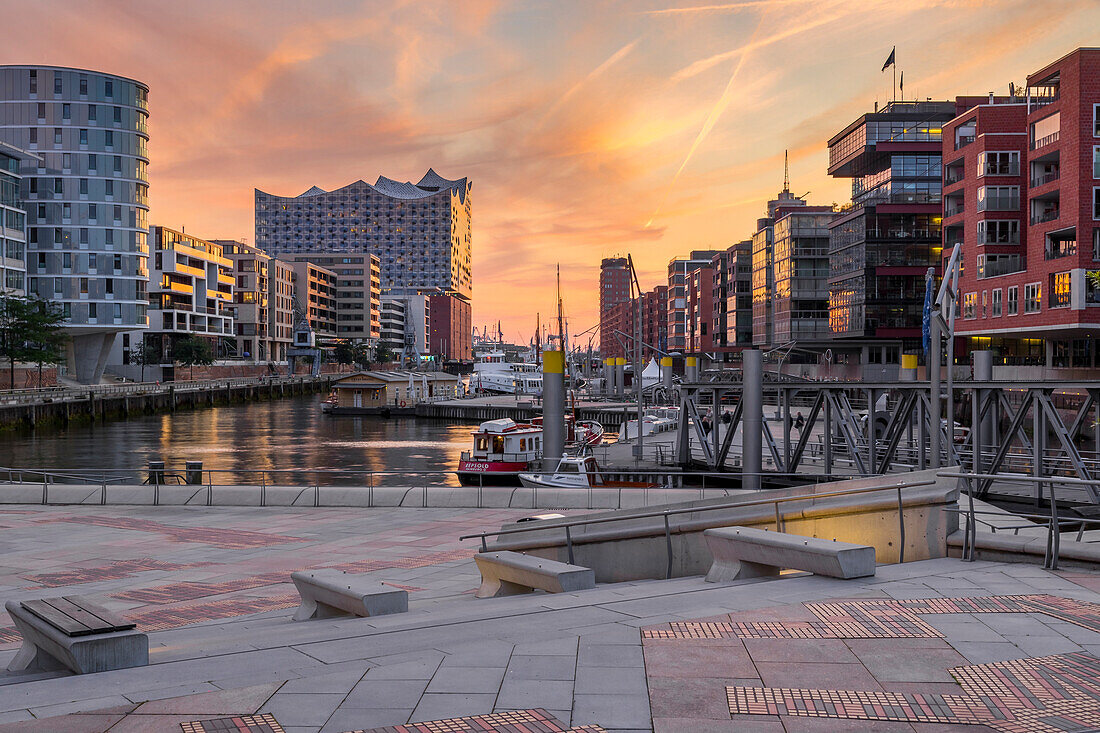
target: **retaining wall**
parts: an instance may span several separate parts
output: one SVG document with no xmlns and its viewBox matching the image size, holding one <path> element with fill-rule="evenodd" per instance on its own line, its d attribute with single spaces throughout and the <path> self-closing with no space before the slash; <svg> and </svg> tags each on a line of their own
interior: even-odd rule
<svg viewBox="0 0 1100 733">
<path fill-rule="evenodd" d="M 958 514 L 945 510 L 958 507 L 958 481 L 936 477 L 938 469 L 758 492 L 744 500 L 804 496 L 807 500 L 780 504 L 779 530 L 788 533 L 874 546 L 878 563 L 896 563 L 902 559 L 901 523 L 905 523 L 904 562 L 947 556 L 947 537 L 959 528 Z M 714 527 L 743 526 L 777 529 L 775 505 L 750 506 L 670 515 L 668 535 L 662 517 L 632 518 L 630 510 L 621 512 L 622 521 L 570 529 L 574 558 L 570 560 L 564 530 L 551 528 L 505 536 L 487 546 L 490 551 L 513 550 L 594 569 L 598 582 L 616 582 L 667 577 L 669 544 L 672 548 L 671 577 L 702 575 L 708 571 L 712 559 L 703 539 L 703 530 Z M 930 485 L 903 489 L 900 509 L 896 490 L 837 497 L 814 498 L 818 494 L 927 480 L 935 481 Z M 664 508 L 688 508 L 727 503 L 730 499 L 711 499 L 670 505 Z M 514 523 L 503 528 L 525 528 Z"/>
</svg>

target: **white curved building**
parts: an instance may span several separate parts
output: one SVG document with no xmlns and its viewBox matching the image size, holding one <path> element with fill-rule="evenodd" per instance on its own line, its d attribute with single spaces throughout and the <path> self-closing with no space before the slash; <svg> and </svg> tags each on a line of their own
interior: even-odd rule
<svg viewBox="0 0 1100 733">
<path fill-rule="evenodd" d="M 361 180 L 329 192 L 315 186 L 296 197 L 283 197 L 256 190 L 256 245 L 268 253 L 286 259 L 310 259 L 341 273 L 341 262 L 332 262 L 332 256 L 341 253 L 378 256 L 382 296 L 431 296 L 433 315 L 428 351 L 444 359 L 471 360 L 470 319 L 472 292 L 471 210 L 471 184 L 467 178 L 445 179 L 430 168 L 418 183 L 401 182 L 380 176 L 372 186 Z M 354 263 L 346 262 L 347 267 L 354 271 Z"/>
<path fill-rule="evenodd" d="M 0 66 L 0 140 L 37 155 L 21 162 L 21 198 L 27 217 L 27 291 L 61 305 L 70 337 L 69 376 L 83 383 L 97 383 L 118 333 L 147 327 L 148 136 L 146 127 L 148 87 L 140 81 L 82 69 L 42 66 Z"/>
<path fill-rule="evenodd" d="M 295 198 L 274 195 L 256 189 L 256 246 L 271 254 L 366 252 L 379 256 L 381 267 L 381 285 L 384 296 L 431 292 L 453 294 L 468 301 L 472 292 L 471 249 L 471 183 L 465 178 L 449 181 L 430 169 L 418 183 L 400 182 L 380 176 L 373 185 L 360 180 L 330 192 L 314 186 Z"/>
</svg>

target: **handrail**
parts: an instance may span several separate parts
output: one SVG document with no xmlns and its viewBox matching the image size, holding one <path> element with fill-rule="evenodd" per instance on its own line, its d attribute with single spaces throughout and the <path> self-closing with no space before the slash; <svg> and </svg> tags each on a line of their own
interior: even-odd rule
<svg viewBox="0 0 1100 733">
<path fill-rule="evenodd" d="M 1058 514 L 1057 484 L 1084 486 L 1093 486 L 1100 485 L 1100 480 L 1089 480 L 1070 477 L 1042 476 L 1032 476 L 1021 474 L 983 474 L 944 472 L 936 475 L 945 478 L 953 478 L 965 480 L 968 486 L 969 507 L 967 511 L 968 519 L 964 536 L 963 557 L 964 561 L 974 561 L 973 554 L 976 542 L 976 528 L 975 519 L 978 513 L 974 506 L 973 480 L 991 480 L 1032 482 L 1037 484 L 1040 492 L 1044 483 L 1049 485 L 1048 498 L 1051 510 L 1049 515 L 1034 515 L 1035 517 L 1047 520 L 1047 541 L 1043 568 L 1057 570 L 1059 560 L 1061 536 L 1060 528 L 1062 521 Z M 1099 521 L 1095 520 L 1072 518 L 1072 522 L 1081 523 L 1078 535 L 1078 542 L 1083 532 L 1084 523 Z M 1015 516 L 1028 516 L 1023 513 Z"/>
<path fill-rule="evenodd" d="M 488 551 L 486 538 L 490 536 L 498 537 L 515 534 L 565 528 L 568 554 L 572 563 L 572 539 L 570 531 L 573 527 L 659 517 L 663 517 L 668 532 L 668 518 L 677 515 L 761 505 L 775 505 L 776 531 L 781 531 L 782 520 L 779 505 L 791 502 L 856 495 L 889 490 L 897 491 L 900 534 L 899 562 L 904 562 L 904 524 L 901 494 L 902 489 L 936 484 L 935 480 L 900 482 L 894 485 L 859 488 L 825 493 L 731 502 L 715 505 L 686 507 L 611 517 L 582 518 L 550 523 L 539 523 L 536 527 L 513 528 L 460 536 L 459 541 L 476 538 L 481 540 L 482 552 Z M 669 569 L 672 562 L 670 545 Z"/>
</svg>

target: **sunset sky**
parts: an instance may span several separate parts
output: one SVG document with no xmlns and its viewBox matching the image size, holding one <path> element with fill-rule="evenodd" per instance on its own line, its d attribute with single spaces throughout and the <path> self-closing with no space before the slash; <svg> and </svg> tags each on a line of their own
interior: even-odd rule
<svg viewBox="0 0 1100 733">
<path fill-rule="evenodd" d="M 631 252 L 647 289 L 663 280 L 667 261 L 692 249 L 724 248 L 750 235 L 766 201 L 781 187 L 784 148 L 790 150 L 792 190 L 821 205 L 848 200 L 850 185 L 826 177 L 826 139 L 891 94 L 891 73 L 879 71 L 894 44 L 908 99 L 1006 91 L 1009 84 L 1079 46 L 1100 46 L 1100 0 L 759 0 L 693 5 L 683 0 L 589 1 L 428 0 L 280 2 L 276 0 L 68 0 L 0 0 L 6 28 L 0 62 L 78 66 L 137 78 L 150 85 L 150 221 L 204 237 L 254 240 L 253 188 L 293 196 L 315 185 L 328 189 L 381 176 L 416 181 L 429 166 L 448 178 L 470 177 L 474 185 L 474 324 L 502 321 L 506 338 L 525 341 L 534 330 L 535 314 L 554 311 L 553 268 L 560 262 L 566 309 L 574 333 L 596 324 L 599 259 Z"/>
</svg>

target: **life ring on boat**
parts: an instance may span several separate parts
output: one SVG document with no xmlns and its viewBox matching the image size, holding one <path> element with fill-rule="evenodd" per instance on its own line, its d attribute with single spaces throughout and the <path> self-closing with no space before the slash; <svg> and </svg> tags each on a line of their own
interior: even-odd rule
<svg viewBox="0 0 1100 733">
<path fill-rule="evenodd" d="M 400 401 L 399 407 L 403 408 L 406 407 L 406 402 L 402 400 L 403 401 Z"/>
</svg>

